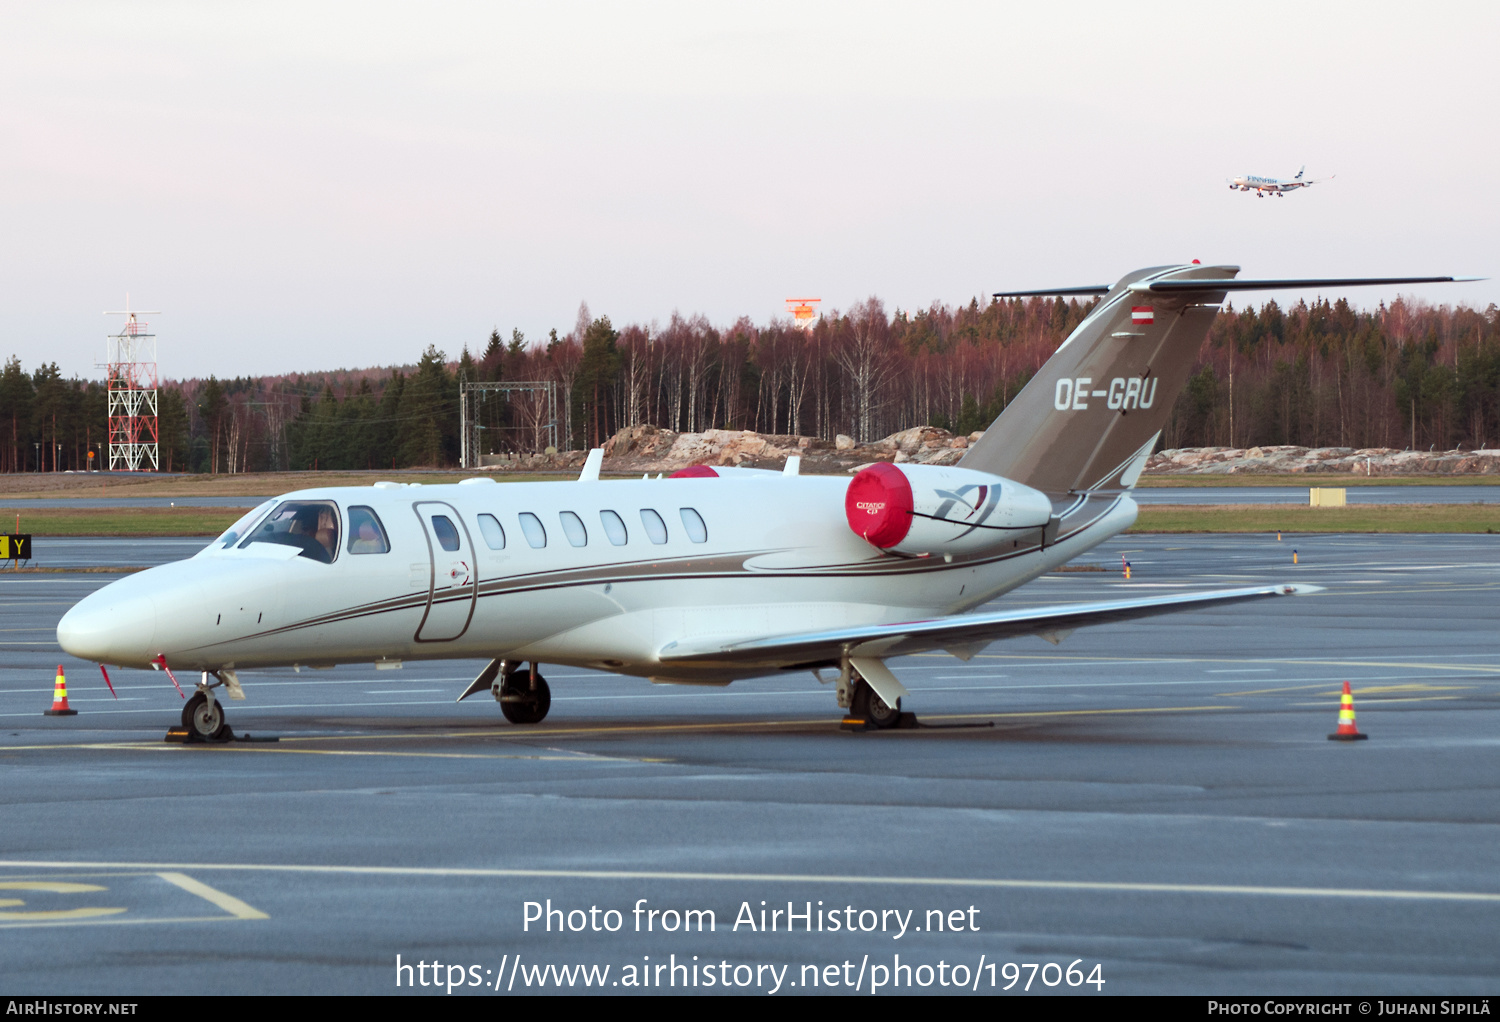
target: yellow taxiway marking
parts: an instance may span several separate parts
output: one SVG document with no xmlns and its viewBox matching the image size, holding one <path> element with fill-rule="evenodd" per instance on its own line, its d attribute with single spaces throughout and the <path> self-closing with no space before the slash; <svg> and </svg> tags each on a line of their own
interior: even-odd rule
<svg viewBox="0 0 1500 1022">
<path fill-rule="evenodd" d="M 1370 888 L 1132 882 L 1093 880 L 1038 880 L 1017 878 L 896 876 L 780 873 L 481 868 L 477 867 L 403 867 L 246 863 L 119 863 L 0 860 L 0 867 L 38 869 L 133 868 L 155 872 L 188 870 L 195 871 L 252 872 L 317 875 L 568 879 L 595 880 L 799 883 L 907 887 L 942 887 L 1131 893 L 1202 894 L 1407 901 L 1434 901 L 1500 904 L 1500 892 Z"/>
<path fill-rule="evenodd" d="M 1397 685 L 1375 686 L 1351 686 L 1351 695 L 1367 695 L 1402 692 L 1464 692 L 1477 690 L 1475 686 L 1440 686 L 1417 682 Z M 1318 683 L 1224 693 L 1219 693 L 1222 698 L 1280 694 L 1292 692 L 1305 692 L 1315 690 L 1324 690 L 1320 693 L 1336 700 L 1341 694 L 1341 690 L 1328 688 L 1330 681 L 1323 681 Z"/>
<path fill-rule="evenodd" d="M 0 929 L 27 928 L 74 925 L 125 925 L 265 919 L 270 917 L 241 900 L 216 889 L 180 872 L 168 870 L 151 873 L 129 872 L 103 873 L 105 877 L 130 878 L 152 875 L 214 905 L 227 914 L 195 917 L 146 917 L 122 915 L 130 911 L 123 907 L 83 907 L 71 909 L 30 911 L 0 911 Z M 2 878 L 0 882 L 0 890 L 33 891 L 67 894 L 92 893 L 109 889 L 97 884 L 41 879 Z M 0 907 L 22 905 L 24 901 L 16 899 L 0 899 Z M 56 864 L 49 864 L 41 868 L 57 868 Z M 85 874 L 95 878 L 102 874 Z"/>
<path fill-rule="evenodd" d="M 378 755 L 466 759 L 609 760 L 640 762 L 662 762 L 658 758 L 608 757 L 582 753 L 573 755 L 395 752 L 348 750 L 309 750 L 284 748 L 293 743 L 471 738 L 521 740 L 541 737 L 693 732 L 799 727 L 835 728 L 837 719 L 820 718 L 799 720 L 681 724 L 602 725 L 567 728 L 499 730 L 491 729 L 448 732 L 391 733 L 292 737 L 282 737 L 278 743 L 229 743 L 208 747 L 267 752 L 314 752 L 343 755 Z M 959 714 L 923 715 L 925 721 L 1002 719 L 1040 717 L 1170 713 L 1207 711 L 1220 712 L 1235 708 L 1217 705 L 1131 708 L 1111 708 Z M 0 754 L 15 751 L 40 751 L 61 749 L 174 751 L 195 747 L 158 741 L 132 742 L 54 743 L 0 746 Z"/>
<path fill-rule="evenodd" d="M 126 912 L 124 907 L 83 907 L 55 910 L 14 910 L 26 904 L 25 899 L 11 898 L 0 898 L 0 924 L 47 921 L 64 921 L 90 919 Z M 61 894 L 79 894 L 106 891 L 105 887 L 94 884 L 40 880 L 0 880 L 0 891 L 39 892 Z"/>
<path fill-rule="evenodd" d="M 1016 661 L 1035 661 L 1096 663 L 1247 664 L 1269 665 L 1275 667 L 1319 666 L 1344 667 L 1375 667 L 1391 669 L 1414 669 L 1461 672 L 1476 672 L 1500 674 L 1500 665 L 1464 664 L 1442 664 L 1408 661 L 1389 662 L 1385 661 L 1341 660 L 1301 658 L 1216 658 L 1194 657 L 1145 657 L 1050 654 L 977 654 L 973 659 L 990 659 Z M 920 657 L 942 657 L 946 658 L 947 654 L 915 654 Z"/>
<path fill-rule="evenodd" d="M 209 886 L 181 872 L 165 871 L 156 873 L 160 878 L 176 886 L 213 904 L 238 919 L 264 919 L 269 918 L 267 914 L 252 907 L 243 901 Z"/>
</svg>

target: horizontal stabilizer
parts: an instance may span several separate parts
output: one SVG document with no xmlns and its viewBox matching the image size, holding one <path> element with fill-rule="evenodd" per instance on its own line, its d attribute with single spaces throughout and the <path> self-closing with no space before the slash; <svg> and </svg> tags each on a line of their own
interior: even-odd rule
<svg viewBox="0 0 1500 1022">
<path fill-rule="evenodd" d="M 1167 294 L 1193 292 L 1272 290 L 1357 286 L 1375 286 L 1426 283 L 1471 282 L 1484 278 L 1443 276 L 1423 277 L 1274 279 L 1269 280 L 1227 279 L 1193 279 L 1159 280 L 1134 286 L 1132 290 L 1148 291 L 1152 293 Z"/>
<path fill-rule="evenodd" d="M 660 660 L 667 664 L 691 661 L 703 665 L 759 667 L 835 661 L 844 655 L 890 657 L 988 643 L 1015 636 L 1035 635 L 1059 637 L 1081 626 L 1127 621 L 1156 615 L 1278 596 L 1298 595 L 1321 591 L 1321 586 L 1287 585 L 1179 594 L 975 614 L 793 634 L 734 642 L 670 643 L 660 652 Z"/>
<path fill-rule="evenodd" d="M 1270 280 L 1198 279 L 1160 280 L 1135 285 L 1134 290 L 1163 294 L 1194 292 L 1271 290 L 1325 287 L 1373 286 L 1427 283 L 1472 282 L 1484 279 L 1477 277 L 1429 276 L 1425 277 L 1279 279 Z M 1091 285 L 1064 288 L 1019 290 L 993 293 L 994 298 L 1105 295 L 1111 290 L 1111 285 Z"/>
<path fill-rule="evenodd" d="M 1104 295 L 1111 290 L 1111 285 L 1093 285 L 1073 287 L 1046 289 L 1037 289 L 1001 292 L 994 293 L 993 297 L 998 298 L 1023 297 L 1036 296 L 1040 297 Z"/>
</svg>

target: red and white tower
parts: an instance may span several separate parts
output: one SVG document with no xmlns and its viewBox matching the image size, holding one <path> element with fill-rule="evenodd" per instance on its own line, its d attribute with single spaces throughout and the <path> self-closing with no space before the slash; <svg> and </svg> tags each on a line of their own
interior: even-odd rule
<svg viewBox="0 0 1500 1022">
<path fill-rule="evenodd" d="M 140 316 L 160 313 L 129 310 L 128 295 L 124 312 L 106 312 L 105 315 L 123 315 L 127 318 L 120 333 L 107 336 L 108 443 L 108 470 L 158 471 L 158 413 L 156 339 Z"/>
</svg>

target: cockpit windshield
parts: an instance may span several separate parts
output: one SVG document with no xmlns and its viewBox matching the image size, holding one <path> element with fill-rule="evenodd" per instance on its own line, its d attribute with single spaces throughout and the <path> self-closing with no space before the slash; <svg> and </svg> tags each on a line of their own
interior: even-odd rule
<svg viewBox="0 0 1500 1022">
<path fill-rule="evenodd" d="M 205 547 L 202 553 L 214 552 L 231 548 L 235 543 L 243 538 L 258 519 L 277 504 L 274 499 L 260 505 L 236 521 L 231 527 Z"/>
<path fill-rule="evenodd" d="M 331 563 L 337 554 L 339 541 L 339 513 L 336 505 L 330 501 L 286 501 L 277 506 L 265 520 L 254 528 L 238 545 L 241 550 L 253 543 L 273 543 L 300 548 L 301 555 L 325 563 Z"/>
</svg>

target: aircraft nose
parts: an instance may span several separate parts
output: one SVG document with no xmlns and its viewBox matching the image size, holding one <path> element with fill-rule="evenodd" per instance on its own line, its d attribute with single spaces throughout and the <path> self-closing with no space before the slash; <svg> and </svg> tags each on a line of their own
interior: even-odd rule
<svg viewBox="0 0 1500 1022">
<path fill-rule="evenodd" d="M 57 640 L 66 652 L 81 659 L 125 665 L 144 663 L 154 655 L 150 651 L 155 639 L 157 610 L 151 596 L 139 586 L 122 586 L 117 582 L 85 598 L 66 613 L 57 626 Z"/>
</svg>

